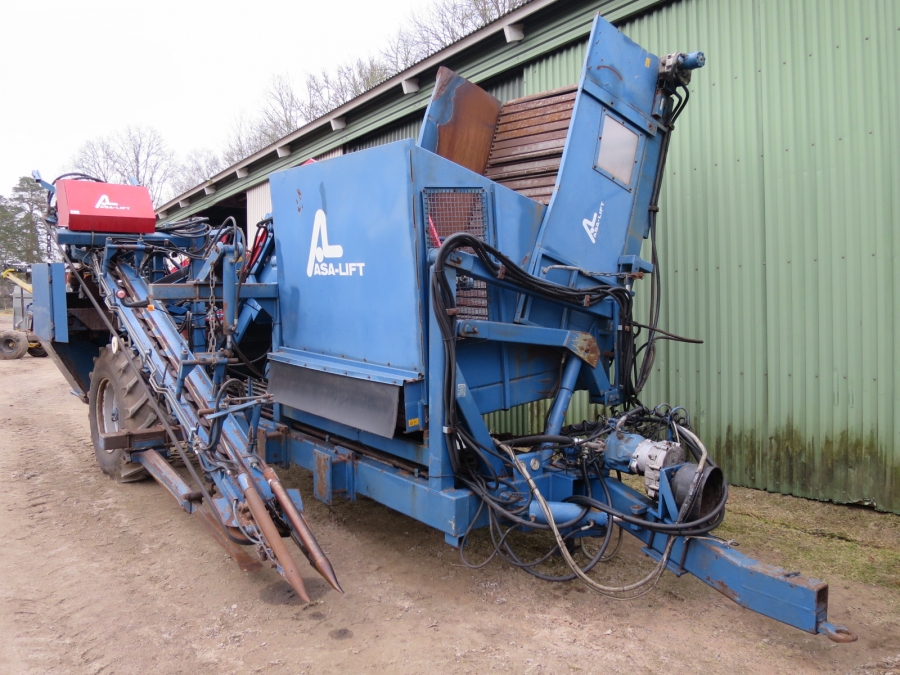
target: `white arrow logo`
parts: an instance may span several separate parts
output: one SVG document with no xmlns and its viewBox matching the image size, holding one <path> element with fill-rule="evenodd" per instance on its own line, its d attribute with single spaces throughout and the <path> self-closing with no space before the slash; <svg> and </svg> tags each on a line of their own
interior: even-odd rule
<svg viewBox="0 0 900 675">
<path fill-rule="evenodd" d="M 584 219 L 583 222 L 583 226 L 589 237 L 592 243 L 596 243 L 596 239 L 599 229 L 599 225 L 602 217 L 604 204 L 602 201 L 597 212 L 595 212 L 592 220 Z"/>
<path fill-rule="evenodd" d="M 320 208 L 315 215 L 307 271 L 309 278 L 315 275 L 336 276 L 352 276 L 358 273 L 362 277 L 365 263 L 340 263 L 336 265 L 332 263 L 324 264 L 323 260 L 341 258 L 343 254 L 343 246 L 328 243 L 327 221 L 325 212 Z"/>
<path fill-rule="evenodd" d="M 115 202 L 111 202 L 106 194 L 102 194 L 99 198 L 95 206 L 95 209 L 105 209 L 124 210 L 128 210 L 131 208 L 127 206 L 121 206 Z"/>
<path fill-rule="evenodd" d="M 343 256 L 343 249 L 341 245 L 329 245 L 328 238 L 326 216 L 325 212 L 320 208 L 315 215 L 310 252 L 308 263 L 307 272 L 308 276 L 313 276 L 314 266 L 316 262 L 320 263 L 326 258 L 339 258 Z"/>
</svg>

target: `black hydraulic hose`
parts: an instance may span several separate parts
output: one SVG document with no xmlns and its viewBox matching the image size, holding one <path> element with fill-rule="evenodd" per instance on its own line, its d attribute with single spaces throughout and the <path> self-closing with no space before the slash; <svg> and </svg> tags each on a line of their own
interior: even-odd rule
<svg viewBox="0 0 900 675">
<path fill-rule="evenodd" d="M 123 299 L 119 299 L 119 303 L 123 306 L 129 308 L 144 308 L 148 307 L 152 304 L 149 299 L 140 300 L 136 301 L 128 301 Z"/>
<path fill-rule="evenodd" d="M 517 437 L 504 442 L 505 444 L 518 447 L 531 446 L 542 444 L 555 444 L 560 446 L 567 447 L 575 445 L 574 439 L 568 436 L 558 435 L 533 435 L 527 436 Z"/>
<path fill-rule="evenodd" d="M 444 273 L 446 259 L 454 249 L 469 247 L 481 261 L 497 278 L 501 278 L 537 295 L 583 307 L 610 299 L 622 305 L 624 316 L 630 316 L 631 296 L 627 290 L 619 286 L 599 285 L 583 289 L 572 289 L 531 275 L 505 256 L 498 250 L 475 237 L 466 233 L 455 233 L 446 239 L 438 252 L 431 285 L 433 311 L 442 336 L 445 355 L 445 385 L 443 395 L 445 407 L 445 423 L 448 447 L 452 467 L 458 476 L 463 475 L 460 453 L 463 448 L 478 455 L 484 451 L 494 454 L 491 449 L 479 448 L 478 443 L 464 432 L 457 417 L 454 394 L 456 373 L 455 340 L 455 313 L 450 311 L 456 306 L 452 291 Z"/>
<path fill-rule="evenodd" d="M 180 236 L 189 237 L 199 237 L 207 235 L 210 231 L 210 227 L 208 223 L 208 217 L 195 217 L 177 221 L 165 222 L 157 224 L 155 228 L 157 232 L 170 233 Z"/>
<path fill-rule="evenodd" d="M 673 111 L 672 118 L 670 123 L 670 127 L 671 127 L 683 111 L 687 104 L 690 96 L 690 91 L 688 86 L 684 85 L 679 86 L 684 90 L 685 94 L 684 98 L 680 102 L 676 109 Z M 679 99 L 682 97 L 678 97 Z"/>
<path fill-rule="evenodd" d="M 77 172 L 69 172 L 71 173 L 66 173 L 59 176 L 51 182 L 55 185 L 57 181 L 67 178 L 78 178 L 103 183 L 108 182 L 85 173 Z"/>
<path fill-rule="evenodd" d="M 589 507 L 606 512 L 607 514 L 624 522 L 655 532 L 680 536 L 699 536 L 710 532 L 720 525 L 724 515 L 724 510 L 728 495 L 727 484 L 723 495 L 716 507 L 706 516 L 694 521 L 673 524 L 667 523 L 656 523 L 628 515 L 589 497 L 578 495 L 570 496 L 562 501 Z"/>
<path fill-rule="evenodd" d="M 545 581 L 556 582 L 565 582 L 574 580 L 577 576 L 574 572 L 567 575 L 556 576 L 548 575 L 535 571 L 533 567 L 545 561 L 559 549 L 559 545 L 555 544 L 547 554 L 538 560 L 528 563 L 523 563 L 509 547 L 507 542 L 505 547 L 510 556 L 516 561 L 516 566 L 520 567 L 537 578 Z M 582 573 L 588 573 L 601 561 L 611 541 L 614 523 L 609 519 L 606 526 L 603 541 L 595 554 L 582 569 Z M 582 463 L 583 476 L 590 498 L 590 482 L 585 459 Z M 605 481 L 601 478 L 601 482 L 607 501 L 612 504 L 611 495 Z M 563 537 L 565 542 L 578 532 L 574 531 Z"/>
<path fill-rule="evenodd" d="M 232 345 L 237 355 L 252 374 L 256 375 L 260 379 L 265 379 L 265 375 L 262 373 L 255 367 L 254 362 L 250 361 L 244 354 L 240 348 L 237 341 L 234 341 Z M 258 357 L 260 361 L 263 357 Z M 267 357 L 267 354 L 262 355 Z"/>
<path fill-rule="evenodd" d="M 84 173 L 76 172 L 69 172 L 71 173 L 66 173 L 59 176 L 52 181 L 52 185 L 55 185 L 59 180 L 67 178 L 77 178 L 89 180 L 102 183 L 107 182 Z M 55 193 L 48 190 L 47 199 L 48 210 L 49 208 Z"/>
<path fill-rule="evenodd" d="M 157 283 L 162 284 L 174 283 L 187 277 L 190 271 L 188 266 L 184 266 L 173 272 L 159 279 Z"/>
<path fill-rule="evenodd" d="M 632 325 L 648 329 L 666 336 L 670 339 L 675 341 L 694 344 L 704 344 L 703 340 L 679 336 L 661 329 L 657 327 L 644 324 L 635 321 L 631 321 Z"/>
</svg>

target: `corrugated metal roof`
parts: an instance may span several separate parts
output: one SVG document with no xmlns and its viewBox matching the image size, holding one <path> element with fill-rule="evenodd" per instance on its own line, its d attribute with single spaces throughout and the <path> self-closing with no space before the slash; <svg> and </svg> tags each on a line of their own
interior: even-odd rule
<svg viewBox="0 0 900 675">
<path fill-rule="evenodd" d="M 705 339 L 702 347 L 662 342 L 644 401 L 654 405 L 663 401 L 686 406 L 732 483 L 839 502 L 874 502 L 878 508 L 900 512 L 900 425 L 895 421 L 900 395 L 898 378 L 900 313 L 897 224 L 900 220 L 900 133 L 892 119 L 900 94 L 892 79 L 893 64 L 900 62 L 900 3 L 890 0 L 851 4 L 835 0 L 758 0 L 738 4 L 729 0 L 680 0 L 621 24 L 622 31 L 656 54 L 703 48 L 708 66 L 694 76 L 691 101 L 673 137 L 661 204 L 660 243 L 665 290 L 662 326 L 677 333 Z M 570 83 L 577 44 L 525 68 L 526 92 Z M 540 428 L 545 403 L 487 417 L 495 431 L 526 432 Z M 569 414 L 595 414 L 582 397 L 574 401 Z"/>
<path fill-rule="evenodd" d="M 576 0 L 532 0 L 518 9 L 403 72 L 319 119 L 312 122 L 214 176 L 208 184 L 217 187 L 214 195 L 205 195 L 201 185 L 183 194 L 157 209 L 171 218 L 181 218 L 198 213 L 265 180 L 269 173 L 289 167 L 343 145 L 414 113 L 423 113 L 429 99 L 437 66 L 447 65 L 475 83 L 481 83 L 515 70 L 575 39 L 588 34 L 593 15 L 599 8 L 609 20 L 621 19 L 668 0 L 601 0 L 585 4 Z M 507 44 L 502 37 L 503 25 L 524 21 L 526 37 L 519 43 Z M 403 96 L 400 89 L 401 81 L 413 77 L 419 78 L 420 91 Z M 340 131 L 330 131 L 329 119 L 344 116 L 348 125 Z M 276 150 L 288 148 L 291 154 L 279 158 Z"/>
</svg>

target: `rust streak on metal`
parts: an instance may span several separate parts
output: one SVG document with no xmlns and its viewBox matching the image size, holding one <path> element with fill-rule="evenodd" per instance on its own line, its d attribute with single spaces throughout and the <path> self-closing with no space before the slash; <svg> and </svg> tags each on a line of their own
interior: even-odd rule
<svg viewBox="0 0 900 675">
<path fill-rule="evenodd" d="M 437 154 L 479 174 L 484 172 L 500 111 L 500 102 L 495 98 L 474 84 L 464 81 L 455 90 L 453 94 L 452 111 L 450 119 L 438 127 Z M 438 87 L 441 87 L 442 74 L 439 72 Z"/>
<path fill-rule="evenodd" d="M 325 455 L 316 453 L 315 481 L 315 490 L 317 497 L 327 504 L 331 504 L 330 496 L 328 493 L 328 475 L 331 470 L 330 463 Z"/>
<path fill-rule="evenodd" d="M 263 502 L 250 477 L 246 476 L 248 486 L 244 493 L 245 500 L 256 524 L 260 529 L 265 539 L 281 566 L 283 575 L 288 582 L 301 599 L 307 603 L 311 601 L 300 573 L 277 529 L 270 517 Z"/>
<path fill-rule="evenodd" d="M 595 339 L 588 333 L 579 333 L 574 345 L 579 356 L 586 362 L 594 368 L 599 361 L 600 355 L 599 347 Z"/>
<path fill-rule="evenodd" d="M 598 65 L 596 68 L 597 71 L 607 70 L 614 74 L 621 82 L 623 79 L 621 73 L 616 69 L 610 66 L 606 65 Z"/>
<path fill-rule="evenodd" d="M 270 486 L 272 491 L 282 508 L 287 519 L 296 532 L 307 551 L 314 566 L 336 591 L 343 592 L 331 564 L 319 545 L 303 516 L 297 509 L 273 469 L 263 463 L 263 476 Z"/>
<path fill-rule="evenodd" d="M 725 596 L 739 605 L 744 606 L 744 604 L 741 600 L 740 595 L 735 590 L 731 588 L 722 580 L 712 581 L 707 576 L 706 580 L 710 585 Z"/>
<path fill-rule="evenodd" d="M 158 445 L 165 445 L 169 439 L 165 426 L 157 425 L 146 429 L 132 430 L 125 430 L 100 434 L 102 446 L 105 450 L 120 449 L 131 449 L 134 443 L 158 441 Z M 180 426 L 174 425 L 173 429 L 179 441 L 183 439 L 182 431 Z"/>
</svg>

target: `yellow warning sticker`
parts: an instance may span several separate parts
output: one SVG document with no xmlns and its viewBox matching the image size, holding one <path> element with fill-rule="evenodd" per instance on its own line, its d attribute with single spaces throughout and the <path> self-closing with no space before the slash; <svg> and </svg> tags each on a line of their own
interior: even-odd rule
<svg viewBox="0 0 900 675">
<path fill-rule="evenodd" d="M 414 427 L 419 426 L 420 421 L 419 418 L 413 418 L 408 420 L 408 427 Z"/>
<path fill-rule="evenodd" d="M 651 60 L 648 56 L 645 61 L 645 67 L 648 68 L 650 67 Z"/>
</svg>

